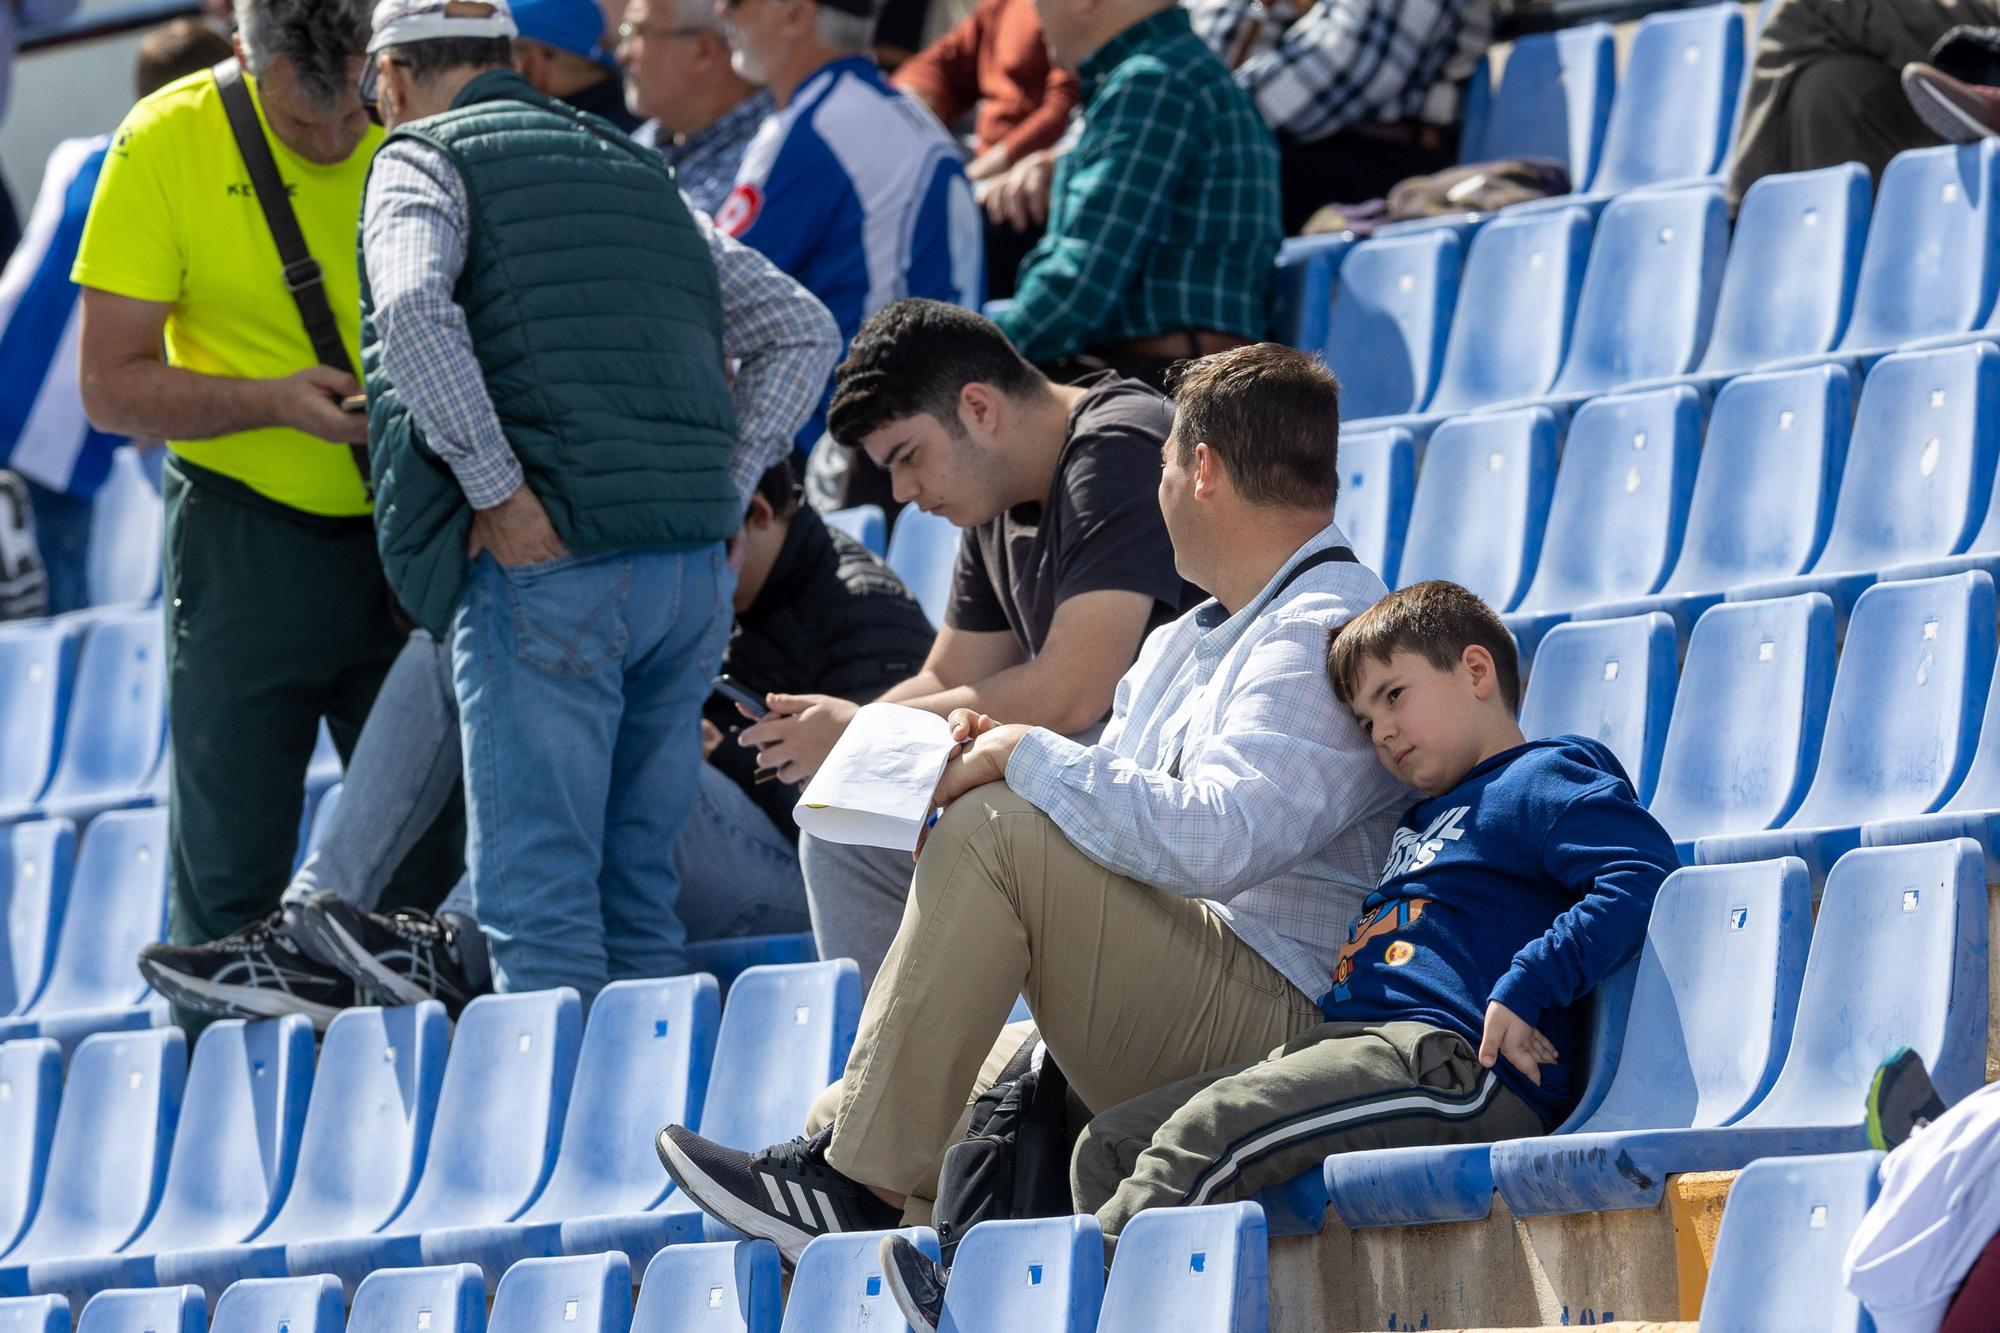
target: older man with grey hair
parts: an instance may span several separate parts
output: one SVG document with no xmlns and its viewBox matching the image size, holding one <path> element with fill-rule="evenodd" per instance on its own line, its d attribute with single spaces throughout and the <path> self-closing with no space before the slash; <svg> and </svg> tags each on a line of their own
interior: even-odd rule
<svg viewBox="0 0 2000 1333">
<path fill-rule="evenodd" d="M 682 191 L 700 209 L 712 215 L 728 196 L 747 146 L 773 108 L 771 96 L 735 71 L 729 44 L 714 13 L 713 0 L 629 0 L 618 28 L 617 58 L 623 70 L 626 106 L 644 121 L 633 137 L 658 149 L 674 169 Z"/>
</svg>

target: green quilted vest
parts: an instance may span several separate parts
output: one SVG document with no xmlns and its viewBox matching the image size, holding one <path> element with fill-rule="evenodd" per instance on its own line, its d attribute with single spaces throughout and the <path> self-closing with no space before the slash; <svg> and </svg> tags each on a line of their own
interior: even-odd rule
<svg viewBox="0 0 2000 1333">
<path fill-rule="evenodd" d="M 579 555 L 642 548 L 689 548 L 725 539 L 739 528 L 743 506 L 727 475 L 736 428 L 724 363 L 718 282 L 708 250 L 661 159 L 604 122 L 540 95 L 510 69 L 475 77 L 446 112 L 398 129 L 389 137 L 430 143 L 450 160 L 468 189 L 470 221 L 466 263 L 455 292 L 504 433 L 564 545 Z M 449 470 L 431 450 L 385 372 L 364 263 L 362 335 L 378 542 L 390 584 L 412 617 L 436 636 L 446 633 L 463 590 L 471 511 Z"/>
</svg>

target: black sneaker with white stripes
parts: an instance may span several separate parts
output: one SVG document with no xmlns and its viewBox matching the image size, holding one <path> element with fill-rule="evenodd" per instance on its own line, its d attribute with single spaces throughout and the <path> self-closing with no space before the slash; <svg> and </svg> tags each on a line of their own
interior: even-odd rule
<svg viewBox="0 0 2000 1333">
<path fill-rule="evenodd" d="M 442 1002 L 454 1020 L 471 1000 L 491 990 L 490 961 L 483 935 L 472 918 L 449 912 L 434 916 L 410 909 L 387 916 L 362 910 L 330 891 L 321 891 L 296 908 L 297 926 L 305 946 L 350 978 L 363 995 L 385 1005 L 411 1004 L 434 998 Z"/>
<path fill-rule="evenodd" d="M 819 1235 L 888 1229 L 900 1224 L 902 1211 L 827 1165 L 824 1156 L 834 1134 L 831 1126 L 812 1138 L 802 1137 L 751 1154 L 726 1147 L 673 1124 L 660 1131 L 656 1146 L 664 1165 L 682 1191 L 708 1215 L 751 1238 L 772 1240 L 787 1264 L 796 1264 L 808 1243 Z"/>
<path fill-rule="evenodd" d="M 257 1020 L 295 1013 L 304 1014 L 322 1032 L 339 1011 L 360 1002 L 351 979 L 315 958 L 292 932 L 282 913 L 275 913 L 215 942 L 198 946 L 176 946 L 155 942 L 140 950 L 139 970 L 153 988 L 173 1004 L 212 1017 Z"/>
<path fill-rule="evenodd" d="M 911 1327 L 920 1330 L 937 1330 L 942 1318 L 948 1273 L 944 1266 L 926 1255 L 904 1235 L 892 1234 L 883 1237 L 879 1247 L 879 1258 L 888 1290 Z"/>
</svg>

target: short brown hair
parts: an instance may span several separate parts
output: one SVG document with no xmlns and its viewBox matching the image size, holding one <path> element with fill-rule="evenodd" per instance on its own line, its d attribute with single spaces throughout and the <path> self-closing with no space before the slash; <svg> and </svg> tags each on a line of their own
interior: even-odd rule
<svg viewBox="0 0 2000 1333">
<path fill-rule="evenodd" d="M 167 84 L 210 67 L 231 56 L 230 42 L 201 19 L 186 16 L 151 30 L 142 41 L 137 53 L 134 70 L 135 92 L 142 99 Z"/>
<path fill-rule="evenodd" d="M 1493 659 L 1501 695 L 1510 712 L 1519 714 L 1521 691 L 1517 649 L 1513 637 L 1493 609 L 1466 588 L 1448 581 L 1431 580 L 1390 593 L 1357 616 L 1331 631 L 1326 664 L 1336 697 L 1348 706 L 1357 688 L 1360 668 L 1366 660 L 1386 664 L 1397 651 L 1416 653 L 1438 670 L 1449 671 L 1457 668 L 1467 647 L 1483 646 Z"/>
<path fill-rule="evenodd" d="M 1176 366 L 1167 385 L 1177 408 L 1175 431 L 1179 460 L 1185 465 L 1197 443 L 1206 443 L 1218 456 L 1239 493 L 1250 503 L 1275 507 L 1332 509 L 1338 490 L 1339 383 L 1318 358 L 1269 341 L 1204 357 Z"/>
</svg>

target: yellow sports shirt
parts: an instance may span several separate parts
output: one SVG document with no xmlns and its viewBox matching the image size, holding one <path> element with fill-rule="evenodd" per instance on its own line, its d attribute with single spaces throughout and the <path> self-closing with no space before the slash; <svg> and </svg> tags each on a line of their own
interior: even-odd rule
<svg viewBox="0 0 2000 1333">
<path fill-rule="evenodd" d="M 129 298 L 172 304 L 164 339 L 169 363 L 192 371 L 236 378 L 277 378 L 311 366 L 318 361 L 283 277 L 277 250 L 235 143 L 212 75 L 204 71 L 171 84 L 136 104 L 116 133 L 97 187 L 72 276 L 77 283 Z M 349 448 L 288 429 L 268 428 L 200 441 L 169 441 L 172 451 L 203 467 L 236 479 L 274 501 L 318 515 L 367 515 L 370 505 Z M 295 155 L 266 125 L 265 133 L 310 251 L 325 271 L 325 290 L 355 366 L 359 365 L 359 289 L 357 239 L 365 176 L 383 132 L 374 127 L 344 164 L 321 167 Z"/>
</svg>

